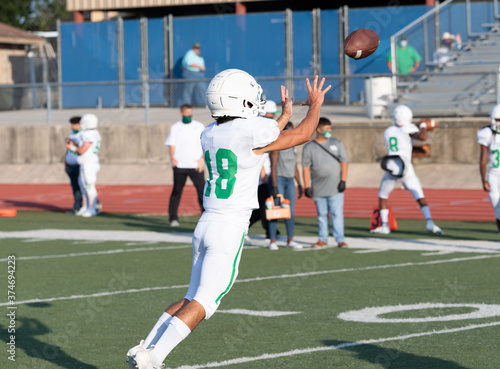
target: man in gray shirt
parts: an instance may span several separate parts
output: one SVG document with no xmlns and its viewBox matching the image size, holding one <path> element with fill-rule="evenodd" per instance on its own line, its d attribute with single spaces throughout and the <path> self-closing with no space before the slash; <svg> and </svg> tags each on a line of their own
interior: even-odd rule
<svg viewBox="0 0 500 369">
<path fill-rule="evenodd" d="M 347 170 L 347 155 L 342 142 L 335 138 L 331 138 L 332 128 L 331 122 L 326 118 L 321 117 L 318 124 L 316 138 L 305 145 L 302 154 L 302 161 L 305 193 L 306 197 L 313 198 L 317 208 L 319 233 L 319 238 L 313 247 L 326 247 L 328 243 L 329 228 L 328 219 L 329 211 L 332 219 L 333 235 L 341 249 L 347 247 L 344 234 L 344 220 L 343 216 L 344 192 L 346 186 Z"/>
</svg>

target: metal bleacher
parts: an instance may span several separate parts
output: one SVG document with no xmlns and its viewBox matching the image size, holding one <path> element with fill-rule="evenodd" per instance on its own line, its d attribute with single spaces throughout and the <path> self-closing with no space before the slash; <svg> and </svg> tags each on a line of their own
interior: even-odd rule
<svg viewBox="0 0 500 369">
<path fill-rule="evenodd" d="M 398 91 L 396 100 L 397 104 L 406 104 L 411 108 L 416 116 L 475 116 L 488 115 L 493 106 L 497 103 L 497 83 L 500 64 L 500 29 L 495 25 L 490 31 L 479 36 L 474 40 L 469 42 L 462 50 L 458 51 L 453 61 L 444 66 L 433 66 L 432 74 L 425 75 L 413 82 L 398 84 Z"/>
<path fill-rule="evenodd" d="M 480 33 L 472 33 L 468 24 L 467 40 L 463 48 L 457 51 L 451 60 L 444 65 L 440 65 L 428 62 L 426 66 L 426 72 L 415 76 L 415 80 L 410 81 L 399 76 L 393 79 L 392 95 L 395 100 L 386 107 L 390 111 L 396 104 L 406 104 L 411 108 L 415 116 L 427 117 L 446 116 L 486 116 L 500 99 L 500 12 L 498 8 L 498 0 L 494 0 L 494 23 L 481 25 L 484 31 Z M 394 53 L 396 37 L 413 28 L 421 27 L 424 22 L 433 20 L 439 16 L 439 10 L 454 0 L 447 0 L 439 6 L 391 37 L 392 49 Z M 471 22 L 470 11 L 470 1 L 467 1 L 468 23 Z"/>
</svg>

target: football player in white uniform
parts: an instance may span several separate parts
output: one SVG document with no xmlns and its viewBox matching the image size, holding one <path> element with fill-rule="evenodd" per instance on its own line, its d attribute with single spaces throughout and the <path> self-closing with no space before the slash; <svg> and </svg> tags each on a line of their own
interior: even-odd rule
<svg viewBox="0 0 500 369">
<path fill-rule="evenodd" d="M 426 220 L 426 230 L 439 235 L 443 234 L 442 230 L 433 222 L 428 204 L 426 200 L 419 180 L 415 172 L 411 161 L 413 140 L 426 140 L 427 136 L 427 132 L 426 123 L 421 123 L 420 128 L 411 123 L 413 116 L 411 109 L 404 105 L 397 105 L 391 116 L 393 125 L 387 128 L 384 133 L 384 138 L 388 154 L 392 156 L 399 156 L 402 161 L 404 170 L 396 177 L 389 167 L 381 182 L 378 195 L 381 220 L 382 225 L 370 231 L 372 233 L 388 234 L 391 232 L 388 223 L 389 214 L 388 205 L 388 197 L 398 182 L 402 182 L 405 189 L 409 190 L 414 198 L 418 203 L 423 214 Z M 390 163 L 394 167 L 395 163 L 391 161 Z"/>
<path fill-rule="evenodd" d="M 478 131 L 477 136 L 477 141 L 480 145 L 480 172 L 484 191 L 488 192 L 489 198 L 495 214 L 497 227 L 500 235 L 500 105 L 495 105 L 490 114 L 491 120 L 490 126 L 485 127 Z"/>
<path fill-rule="evenodd" d="M 98 118 L 93 114 L 85 114 L 81 117 L 80 124 L 81 132 L 78 134 L 80 139 L 76 146 L 73 142 L 67 143 L 66 147 L 71 151 L 78 154 L 77 161 L 80 166 L 79 182 L 83 197 L 83 207 L 75 214 L 84 217 L 91 217 L 97 215 L 96 207 L 98 200 L 96 186 L 97 174 L 100 170 L 100 166 L 98 154 L 101 143 L 101 135 L 97 129 L 98 123 Z"/>
<path fill-rule="evenodd" d="M 209 175 L 204 190 L 204 211 L 193 234 L 193 258 L 190 285 L 186 296 L 166 309 L 145 340 L 128 351 L 127 358 L 130 368 L 149 369 L 160 368 L 167 355 L 204 319 L 210 318 L 218 307 L 222 298 L 228 293 L 238 274 L 238 267 L 252 209 L 258 208 L 257 193 L 259 173 L 262 167 L 266 152 L 286 149 L 307 142 L 315 131 L 320 115 L 320 110 L 325 94 L 332 86 L 323 89 L 324 79 L 318 81 L 317 75 L 311 85 L 307 79 L 308 98 L 305 105 L 310 105 L 306 117 L 296 128 L 282 131 L 292 114 L 292 106 L 286 88 L 281 86 L 282 113 L 277 121 L 261 117 L 264 103 L 261 99 L 262 89 L 252 76 L 242 70 L 228 69 L 217 74 L 212 80 L 207 90 L 207 102 L 215 122 L 206 127 L 201 136 L 202 147 Z"/>
</svg>

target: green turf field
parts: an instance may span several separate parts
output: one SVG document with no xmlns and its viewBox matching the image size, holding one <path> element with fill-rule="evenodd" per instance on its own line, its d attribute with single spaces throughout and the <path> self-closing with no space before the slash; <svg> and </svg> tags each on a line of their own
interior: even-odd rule
<svg viewBox="0 0 500 369">
<path fill-rule="evenodd" d="M 356 247 L 357 241 L 371 242 L 367 219 L 346 219 L 346 235 L 352 248 L 295 251 L 284 248 L 275 251 L 253 246 L 245 247 L 237 281 L 212 318 L 199 326 L 165 361 L 167 368 L 334 368 L 497 369 L 500 364 L 500 253 L 495 241 L 499 239 L 493 223 L 457 222 L 437 222 L 446 234 L 435 243 L 436 237 L 425 233 L 423 221 L 400 220 L 398 232 L 374 238 L 375 249 Z M 179 242 L 155 241 L 154 235 L 170 232 L 166 217 L 110 214 L 88 219 L 48 212 L 20 212 L 16 218 L 0 218 L 0 275 L 2 319 L 0 323 L 0 339 L 5 343 L 0 358 L 0 368 L 53 369 L 104 369 L 127 368 L 125 353 L 148 333 L 165 307 L 185 294 L 189 280 L 191 257 L 189 235 L 196 223 L 197 217 L 181 218 L 182 227 L 174 230 L 187 235 Z M 298 238 L 316 237 L 316 219 L 298 218 L 296 231 Z M 397 239 L 408 239 L 416 248 L 404 251 L 389 248 Z M 446 247 L 454 243 L 461 244 L 465 251 L 446 251 Z M 15 342 L 15 363 L 8 350 L 12 334 Z M 15 256 L 15 275 L 9 268 L 8 256 Z M 250 230 L 251 237 L 262 231 L 258 223 Z M 8 305 L 8 291 L 15 297 L 14 305 Z M 477 245 L 488 246 L 491 250 L 474 251 Z M 423 243 L 437 251 L 421 251 Z M 12 321 L 5 315 L 13 311 L 16 318 Z M 75 239 L 63 238 L 72 233 L 80 235 Z M 381 307 L 375 313 L 363 309 Z M 9 324 L 15 326 L 15 333 L 9 333 Z M 277 227 L 284 232 L 284 224 Z M 7 237 L 5 232 L 16 232 Z"/>
</svg>

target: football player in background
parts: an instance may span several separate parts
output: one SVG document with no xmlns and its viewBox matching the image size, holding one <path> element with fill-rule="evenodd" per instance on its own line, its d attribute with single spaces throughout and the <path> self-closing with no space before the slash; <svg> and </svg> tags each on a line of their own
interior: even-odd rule
<svg viewBox="0 0 500 369">
<path fill-rule="evenodd" d="M 98 214 L 96 207 L 98 203 L 98 199 L 96 187 L 97 174 L 100 170 L 100 166 L 98 154 L 101 143 L 101 135 L 97 129 L 98 123 L 98 118 L 93 114 L 85 114 L 81 117 L 80 124 L 81 131 L 79 134 L 79 141 L 77 144 L 70 140 L 66 145 L 67 149 L 78 154 L 77 161 L 80 166 L 79 182 L 83 197 L 83 205 L 76 215 L 87 217 L 91 217 Z"/>
<path fill-rule="evenodd" d="M 292 114 L 292 105 L 285 87 L 281 86 L 282 114 L 276 121 L 262 117 L 264 103 L 261 99 L 262 89 L 252 76 L 238 69 L 228 69 L 217 74 L 212 80 L 207 90 L 207 102 L 215 121 L 206 127 L 201 136 L 202 147 L 209 175 L 204 192 L 204 211 L 193 234 L 193 258 L 190 284 L 186 296 L 166 309 L 144 341 L 127 352 L 127 359 L 130 368 L 149 369 L 160 368 L 167 355 L 204 319 L 208 319 L 214 314 L 222 299 L 229 291 L 237 277 L 239 261 L 252 210 L 258 207 L 257 192 L 259 174 L 266 152 L 287 149 L 306 142 L 310 139 L 316 128 L 325 94 L 332 86 L 323 89 L 324 79 L 318 81 L 317 75 L 311 85 L 307 78 L 308 99 L 303 105 L 310 105 L 306 117 L 296 128 L 282 131 Z"/>
<path fill-rule="evenodd" d="M 495 105 L 490 114 L 491 120 L 490 126 L 485 127 L 477 132 L 477 141 L 480 145 L 480 162 L 479 162 L 481 178 L 484 191 L 488 192 L 489 198 L 495 214 L 497 227 L 500 235 L 500 105 Z"/>
<path fill-rule="evenodd" d="M 423 141 L 427 139 L 427 128 L 426 123 L 421 123 L 419 128 L 412 123 L 413 114 L 410 108 L 404 105 L 397 105 L 391 116 L 393 125 L 387 128 L 384 133 L 384 138 L 388 154 L 392 156 L 399 156 L 401 163 L 402 172 L 397 176 L 388 168 L 381 182 L 378 193 L 381 222 L 381 226 L 371 230 L 371 233 L 387 234 L 391 233 L 388 222 L 389 217 L 388 198 L 397 183 L 402 182 L 405 189 L 409 190 L 414 198 L 418 203 L 426 221 L 426 230 L 435 234 L 442 235 L 443 231 L 433 222 L 430 209 L 426 200 L 419 180 L 415 172 L 411 161 L 413 148 L 412 144 L 413 140 L 419 140 Z"/>
</svg>

